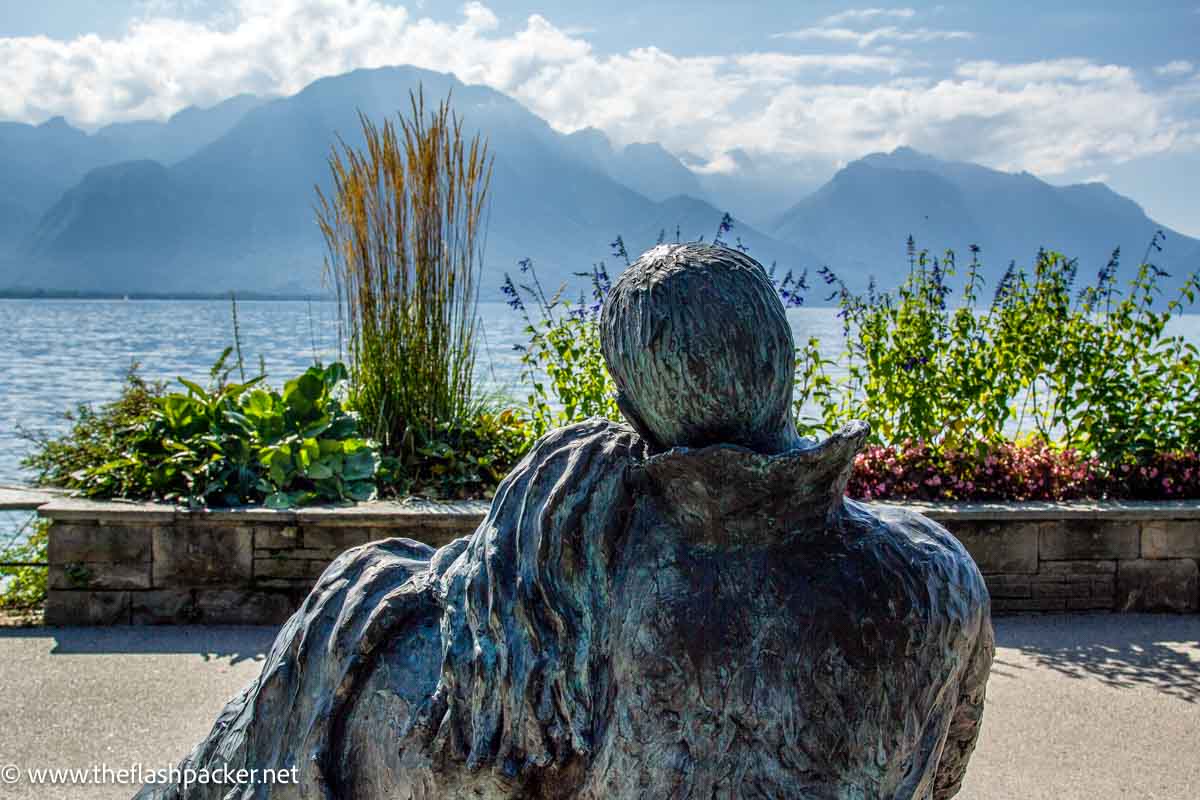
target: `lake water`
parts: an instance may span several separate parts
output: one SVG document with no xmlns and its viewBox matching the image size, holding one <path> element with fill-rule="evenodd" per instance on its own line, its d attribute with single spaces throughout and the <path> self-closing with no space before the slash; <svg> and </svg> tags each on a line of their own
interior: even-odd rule
<svg viewBox="0 0 1200 800">
<path fill-rule="evenodd" d="M 20 483 L 30 479 L 19 463 L 30 447 L 22 432 L 43 435 L 59 434 L 67 427 L 61 413 L 81 403 L 100 403 L 117 397 L 129 364 L 136 361 L 146 378 L 171 380 L 180 375 L 203 383 L 216 356 L 234 341 L 230 303 L 214 301 L 0 300 L 0 465 L 0 483 Z M 316 357 L 327 361 L 338 357 L 336 304 L 326 301 L 246 301 L 238 303 L 239 325 L 247 374 L 256 373 L 260 358 L 265 365 L 269 381 L 277 385 L 308 367 Z M 484 303 L 480 306 L 483 347 L 477 362 L 483 388 L 522 399 L 527 391 L 519 384 L 520 362 L 512 346 L 525 341 L 523 320 L 503 303 Z M 821 339 L 827 357 L 834 358 L 842 351 L 841 326 L 834 309 L 792 309 L 788 314 L 798 342 L 815 335 Z M 1200 343 L 1200 316 L 1190 314 L 1173 322 L 1172 330 Z M 13 525 L 12 518 L 0 523 L 0 545 L 7 539 L 2 530 Z"/>
</svg>

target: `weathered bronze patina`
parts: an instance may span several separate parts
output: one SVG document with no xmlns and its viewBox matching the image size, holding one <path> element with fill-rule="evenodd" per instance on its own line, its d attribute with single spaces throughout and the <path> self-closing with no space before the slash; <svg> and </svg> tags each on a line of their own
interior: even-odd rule
<svg viewBox="0 0 1200 800">
<path fill-rule="evenodd" d="M 548 433 L 500 486 L 487 518 L 473 535 L 436 550 L 407 539 L 382 541 L 348 551 L 329 567 L 305 603 L 279 634 L 260 677 L 225 708 L 208 737 L 184 760 L 184 768 L 298 768 L 300 784 L 146 786 L 139 798 L 605 798 L 946 798 L 956 794 L 978 733 L 993 647 L 988 595 L 975 564 L 949 532 L 918 515 L 897 510 L 876 513 L 842 496 L 853 458 L 868 432 L 864 424 L 849 425 L 819 444 L 797 437 L 790 411 L 793 344 L 782 306 L 760 264 L 730 249 L 691 244 L 656 247 L 620 277 L 601 314 L 604 351 L 632 427 L 596 419 Z"/>
</svg>

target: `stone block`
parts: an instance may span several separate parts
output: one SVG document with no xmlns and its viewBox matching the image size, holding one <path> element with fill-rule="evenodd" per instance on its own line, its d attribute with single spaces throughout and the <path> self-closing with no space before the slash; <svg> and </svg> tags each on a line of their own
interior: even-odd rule
<svg viewBox="0 0 1200 800">
<path fill-rule="evenodd" d="M 315 580 L 328 567 L 328 562 L 285 558 L 256 558 L 254 562 L 254 574 L 256 579 L 296 579 Z"/>
<path fill-rule="evenodd" d="M 335 555 L 347 549 L 365 544 L 371 537 L 367 530 L 362 528 L 327 527 L 321 526 L 303 526 L 303 547 L 307 549 L 315 549 L 335 552 Z"/>
<path fill-rule="evenodd" d="M 155 526 L 77 524 L 66 522 L 56 522 L 49 528 L 48 559 L 50 563 L 63 564 L 77 562 L 135 563 L 150 562 L 152 532 L 160 528 Z"/>
<path fill-rule="evenodd" d="M 131 613 L 133 624 L 142 625 L 165 624 L 191 624 L 199 621 L 199 613 L 196 607 L 195 594 L 191 589 L 162 589 L 133 593 L 131 603 Z"/>
<path fill-rule="evenodd" d="M 1091 593 L 1089 584 L 1085 582 L 1081 584 L 1076 582 L 1041 582 L 1034 584 L 1032 588 L 1034 598 L 1038 599 L 1055 598 L 1091 598 Z"/>
<path fill-rule="evenodd" d="M 1141 554 L 1145 559 L 1200 558 L 1200 520 L 1166 520 L 1142 523 Z"/>
<path fill-rule="evenodd" d="M 117 564 L 91 562 L 89 563 L 51 563 L 48 572 L 49 588 L 68 590 L 91 589 L 145 589 L 151 586 L 151 565 L 147 563 Z"/>
<path fill-rule="evenodd" d="M 1200 603 L 1200 574 L 1196 561 L 1189 559 L 1141 559 L 1121 562 L 1117 577 L 1116 608 L 1125 611 L 1155 611 L 1196 612 Z"/>
<path fill-rule="evenodd" d="M 204 586 L 249 586 L 252 580 L 253 568 L 253 530 L 248 526 L 226 527 L 215 525 L 179 525 L 169 529 L 156 529 L 153 536 L 153 586 L 157 588 L 186 588 Z"/>
<path fill-rule="evenodd" d="M 1138 523 L 1098 519 L 1083 519 L 1079 520 L 1062 520 L 1041 523 L 1039 550 L 1040 560 L 1055 560 L 1137 559 L 1140 551 L 1140 532 Z"/>
<path fill-rule="evenodd" d="M 45 606 L 45 624 L 51 626 L 95 626 L 125 624 L 130 623 L 130 591 L 69 591 L 52 589 L 48 591 Z"/>
<path fill-rule="evenodd" d="M 300 546 L 300 532 L 298 527 L 293 525 L 282 526 L 276 525 L 259 525 L 254 527 L 254 547 L 258 549 L 292 549 Z"/>
<path fill-rule="evenodd" d="M 298 593 L 302 596 L 308 594 L 315 584 L 315 580 L 310 578 L 261 578 L 255 580 L 255 588 L 260 589 L 271 589 L 286 590 L 293 593 Z"/>
<path fill-rule="evenodd" d="M 292 598 L 288 593 L 256 590 L 197 590 L 196 595 L 196 606 L 198 613 L 198 621 L 205 624 L 228 624 L 251 625 L 281 624 L 289 618 L 296 607 Z"/>
<path fill-rule="evenodd" d="M 1041 564 L 1039 570 L 1039 576 L 1056 576 L 1090 578 L 1115 575 L 1117 568 L 1117 560 L 1075 560 L 1073 561 L 1047 561 Z"/>
<path fill-rule="evenodd" d="M 985 582 L 992 598 L 1032 598 L 1032 587 L 1029 575 L 989 575 L 985 577 Z"/>
<path fill-rule="evenodd" d="M 1107 597 L 1071 598 L 1067 598 L 1066 605 L 1067 610 L 1080 611 L 1111 611 L 1113 608 L 1113 600 L 1111 595 Z"/>
<path fill-rule="evenodd" d="M 992 611 L 999 614 L 1008 613 L 1035 612 L 1057 612 L 1066 610 L 1066 598 L 1049 598 L 1009 599 L 999 598 L 992 601 Z"/>
<path fill-rule="evenodd" d="M 951 532 L 963 543 L 982 573 L 1035 573 L 1038 569 L 1039 530 L 1037 523 L 1029 522 L 952 522 Z"/>
<path fill-rule="evenodd" d="M 320 561 L 326 564 L 330 563 L 345 551 L 331 548 L 327 549 L 306 547 L 287 551 L 283 554 L 287 559 L 308 560 L 313 560 Z M 263 558 L 263 553 L 258 556 Z"/>
</svg>

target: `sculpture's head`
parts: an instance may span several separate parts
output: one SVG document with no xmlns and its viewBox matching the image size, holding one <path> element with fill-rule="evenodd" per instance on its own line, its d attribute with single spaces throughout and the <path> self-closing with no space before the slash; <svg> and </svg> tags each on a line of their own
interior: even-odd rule
<svg viewBox="0 0 1200 800">
<path fill-rule="evenodd" d="M 618 402 L 623 413 L 653 448 L 698 447 L 721 443 L 738 444 L 763 453 L 780 453 L 800 445 L 791 414 L 794 366 L 794 342 L 781 300 L 761 264 L 741 252 L 720 246 L 689 243 L 658 246 L 646 252 L 618 278 L 601 312 L 602 352 L 619 391 Z"/>
</svg>

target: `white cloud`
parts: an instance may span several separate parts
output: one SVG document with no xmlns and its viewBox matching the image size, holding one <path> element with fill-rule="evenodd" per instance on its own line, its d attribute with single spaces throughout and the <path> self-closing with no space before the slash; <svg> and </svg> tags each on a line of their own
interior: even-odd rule
<svg viewBox="0 0 1200 800">
<path fill-rule="evenodd" d="M 1104 65 L 1080 58 L 1065 58 L 1018 64 L 1005 64 L 987 60 L 968 62 L 958 67 L 955 74 L 967 79 L 1000 86 L 1018 87 L 1047 82 L 1080 83 L 1121 83 L 1127 85 L 1136 85 L 1134 74 L 1130 68 L 1117 65 Z"/>
<path fill-rule="evenodd" d="M 825 17 L 822 21 L 825 25 L 839 25 L 844 23 L 876 19 L 882 17 L 906 19 L 914 17 L 916 12 L 911 8 L 865 8 L 863 9 L 852 9 Z"/>
<path fill-rule="evenodd" d="M 822 27 L 805 28 L 793 31 L 774 34 L 774 38 L 783 38 L 797 40 L 820 40 L 843 43 L 852 43 L 862 49 L 883 41 L 920 42 L 924 43 L 936 41 L 967 40 L 974 38 L 974 33 L 966 31 L 920 28 L 906 29 L 890 26 L 861 31 L 842 27 Z"/>
<path fill-rule="evenodd" d="M 884 42 L 902 42 L 923 43 L 972 39 L 975 35 L 969 31 L 932 29 L 924 27 L 903 27 L 893 24 L 860 30 L 857 25 L 890 19 L 909 21 L 917 15 L 913 8 L 899 8 L 874 8 L 852 9 L 824 17 L 818 25 L 775 34 L 772 38 L 783 38 L 801 41 L 822 41 L 853 44 L 860 48 L 875 47 L 892 47 Z"/>
<path fill-rule="evenodd" d="M 180 20 L 154 13 L 136 21 L 120 38 L 81 37 L 66 42 L 38 37 L 0 39 L 0 118 L 38 122 L 55 113 L 91 127 L 115 120 L 164 117 L 188 104 L 210 104 L 240 92 L 292 93 L 320 77 L 363 67 L 406 64 L 452 73 L 465 82 L 485 84 L 514 96 L 561 131 L 595 125 L 619 143 L 656 140 L 675 152 L 693 151 L 719 169 L 731 168 L 720 154 L 735 149 L 799 160 L 836 162 L 904 144 L 998 166 L 1051 174 L 1073 169 L 1099 170 L 1115 162 L 1176 147 L 1200 147 L 1200 132 L 1186 80 L 1167 90 L 1144 87 L 1130 68 L 1071 58 L 1014 65 L 974 60 L 937 79 L 921 64 L 877 51 L 827 54 L 756 52 L 734 55 L 680 56 L 652 46 L 606 55 L 595 52 L 585 38 L 535 14 L 511 32 L 503 32 L 495 13 L 480 3 L 468 3 L 454 22 L 439 22 L 379 0 L 235 0 L 228 13 L 217 20 Z M 918 28 L 898 31 L 908 36 L 933 35 Z M 907 18 L 906 9 L 889 9 L 893 18 Z"/>
<path fill-rule="evenodd" d="M 1161 76 L 1174 77 L 1187 75 L 1191 73 L 1195 70 L 1195 66 L 1192 62 L 1185 60 L 1173 60 L 1154 69 L 1155 73 Z"/>
<path fill-rule="evenodd" d="M 852 54 L 788 54 L 773 52 L 760 52 L 747 54 L 733 57 L 733 63 L 753 75 L 756 80 L 771 81 L 790 81 L 823 74 L 881 72 L 896 74 L 906 66 L 905 62 L 897 58 L 874 55 Z"/>
<path fill-rule="evenodd" d="M 1117 162 L 1177 146 L 1194 124 L 1171 118 L 1168 99 L 1145 92 L 1128 69 L 1068 60 L 1008 66 L 987 62 L 964 63 L 955 75 L 941 80 L 900 79 L 880 85 L 793 85 L 776 93 L 759 115 L 721 133 L 728 143 L 755 137 L 759 147 L 801 156 L 854 157 L 864 152 L 908 144 L 946 156 L 980 161 L 998 167 L 1053 175 L 1076 167 Z M 794 130 L 808 131 L 806 137 L 788 136 Z"/>
</svg>

